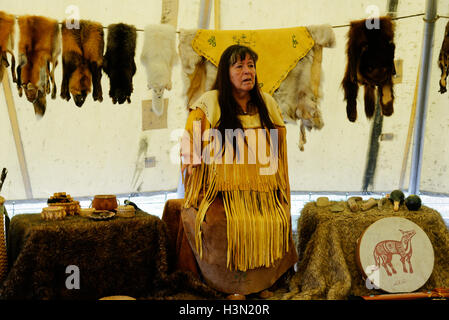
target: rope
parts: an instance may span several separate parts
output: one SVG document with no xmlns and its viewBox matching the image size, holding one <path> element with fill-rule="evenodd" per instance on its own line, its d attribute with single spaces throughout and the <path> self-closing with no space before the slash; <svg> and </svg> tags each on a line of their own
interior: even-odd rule
<svg viewBox="0 0 449 320">
<path fill-rule="evenodd" d="M 416 13 L 418 14 L 413 14 L 399 17 L 395 17 L 391 19 L 393 20 L 398 20 L 416 17 L 425 15 L 425 13 Z M 449 16 L 446 16 L 438 15 L 432 20 L 427 20 L 424 18 L 422 19 L 426 22 L 435 22 L 439 19 L 442 18 L 449 19 Z M 342 25 L 338 25 L 330 26 L 333 28 L 339 28 L 348 27 L 351 25 L 349 24 L 346 24 Z M 142 29 L 136 28 L 136 31 L 140 32 L 144 32 L 144 29 Z M 18 16 L 15 16 L 16 20 L 18 19 Z M 62 25 L 62 21 L 58 24 Z M 107 27 L 103 27 L 103 29 L 107 29 Z M 180 31 L 176 31 L 176 33 L 180 33 Z"/>
</svg>

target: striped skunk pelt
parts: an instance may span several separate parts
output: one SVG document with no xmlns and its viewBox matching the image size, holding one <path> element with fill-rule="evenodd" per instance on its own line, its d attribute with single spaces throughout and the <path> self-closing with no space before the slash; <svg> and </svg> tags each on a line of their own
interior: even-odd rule
<svg viewBox="0 0 449 320">
<path fill-rule="evenodd" d="M 103 63 L 103 69 L 108 76 L 110 81 L 110 89 L 109 94 L 114 104 L 118 103 L 123 104 L 126 100 L 129 104 L 131 101 L 130 97 L 133 91 L 133 84 L 132 79 L 136 72 L 136 65 L 134 60 L 136 47 L 136 28 L 133 26 L 121 23 L 117 24 L 108 25 L 107 47 Z"/>
<path fill-rule="evenodd" d="M 172 68 L 176 61 L 177 56 L 176 47 L 176 28 L 168 24 L 161 24 L 159 25 L 149 25 L 145 27 L 144 34 L 144 43 L 140 59 L 146 70 L 147 78 L 147 88 L 152 90 L 152 109 L 159 117 L 163 112 L 163 98 L 164 90 L 171 90 L 172 86 L 171 73 L 172 75 Z"/>
<path fill-rule="evenodd" d="M 14 43 L 14 27 L 15 19 L 14 15 L 11 15 L 4 12 L 0 11 L 0 82 L 3 78 L 4 69 L 10 66 L 7 57 L 8 52 L 11 56 L 11 70 L 13 79 L 13 83 L 17 81 L 15 71 L 15 58 L 13 53 Z"/>
<path fill-rule="evenodd" d="M 26 15 L 18 18 L 20 37 L 18 47 L 19 58 L 17 70 L 17 87 L 19 92 L 19 96 L 22 96 L 22 90 L 24 90 L 28 101 L 32 102 L 36 115 L 43 116 L 46 110 L 46 95 L 51 92 L 51 98 L 55 100 L 57 91 L 55 82 L 54 73 L 56 67 L 58 63 L 57 58 L 60 52 L 59 32 L 60 33 L 58 21 L 44 17 Z M 52 89 L 50 87 L 50 81 L 51 79 Z"/>
<path fill-rule="evenodd" d="M 395 75 L 394 58 L 395 46 L 394 41 L 394 25 L 390 17 L 380 17 L 378 26 L 371 23 L 371 19 L 354 21 L 350 22 L 350 28 L 348 33 L 347 50 L 347 62 L 346 71 L 342 83 L 345 94 L 347 117 L 351 122 L 355 122 L 357 118 L 357 98 L 359 85 L 364 85 L 364 100 L 366 117 L 369 119 L 374 115 L 376 90 L 379 97 L 382 115 L 390 117 L 393 113 L 393 104 L 394 98 L 392 77 Z"/>
<path fill-rule="evenodd" d="M 440 83 L 439 81 L 440 88 L 439 92 L 442 94 L 446 92 L 447 90 L 446 86 L 448 82 L 446 82 L 449 71 L 449 22 L 448 22 L 445 29 L 445 33 L 442 45 L 439 56 L 439 66 L 441 70 L 441 74 Z"/>
<path fill-rule="evenodd" d="M 99 23 L 86 20 L 79 20 L 79 28 L 68 29 L 64 21 L 62 24 L 62 45 L 63 67 L 63 77 L 61 87 L 61 97 L 69 102 L 71 94 L 75 103 L 79 108 L 83 105 L 88 94 L 92 91 L 93 101 L 103 102 L 101 82 L 103 61 L 104 41 L 104 33 L 102 25 Z"/>
</svg>

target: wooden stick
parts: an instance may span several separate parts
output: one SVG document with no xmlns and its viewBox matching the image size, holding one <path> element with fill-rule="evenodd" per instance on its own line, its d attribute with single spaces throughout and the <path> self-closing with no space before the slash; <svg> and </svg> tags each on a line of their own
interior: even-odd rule
<svg viewBox="0 0 449 320">
<path fill-rule="evenodd" d="M 430 298 L 440 298 L 444 297 L 448 299 L 449 295 L 448 289 L 442 288 L 438 288 L 428 292 L 417 292 L 405 293 L 389 294 L 385 294 L 366 296 L 361 296 L 365 300 L 410 300 Z"/>
<path fill-rule="evenodd" d="M 220 0 L 214 0 L 214 20 L 215 30 L 220 30 L 221 26 L 220 12 Z"/>
<path fill-rule="evenodd" d="M 11 125 L 17 153 L 19 163 L 21 171 L 26 195 L 27 199 L 31 199 L 33 198 L 30 180 L 25 157 L 25 154 L 21 137 L 16 110 L 13 97 L 9 80 L 8 72 L 4 72 L 4 75 L 2 81 L 4 91 Z"/>
<path fill-rule="evenodd" d="M 418 85 L 420 72 L 420 68 L 421 66 L 419 64 L 415 86 L 414 98 L 411 112 L 410 116 L 409 125 L 406 143 L 405 144 L 405 148 L 404 152 L 402 165 L 401 172 L 398 189 L 402 190 L 404 185 L 405 173 L 407 165 L 410 147 L 413 131 L 416 112 L 417 97 L 418 89 Z"/>
</svg>

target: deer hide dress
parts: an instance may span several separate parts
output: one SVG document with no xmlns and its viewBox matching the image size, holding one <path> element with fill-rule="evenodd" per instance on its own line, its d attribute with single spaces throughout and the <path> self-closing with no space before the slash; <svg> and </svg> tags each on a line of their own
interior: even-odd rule
<svg viewBox="0 0 449 320">
<path fill-rule="evenodd" d="M 267 92 L 263 95 L 270 117 L 276 128 L 266 135 L 262 129 L 258 113 L 238 115 L 243 127 L 244 137 L 234 130 L 236 145 L 235 149 L 224 139 L 217 139 L 218 130 L 214 130 L 220 117 L 220 109 L 218 103 L 218 92 L 214 90 L 205 93 L 193 104 L 187 121 L 186 132 L 188 151 L 182 148 L 183 155 L 190 152 L 192 161 L 198 163 L 190 176 L 186 177 L 184 205 L 181 211 L 182 226 L 205 282 L 211 287 L 221 292 L 247 294 L 258 292 L 270 287 L 284 273 L 295 264 L 298 258 L 292 237 L 290 209 L 290 190 L 288 176 L 286 145 L 286 130 L 279 107 L 273 98 Z M 224 155 L 218 152 L 221 148 L 221 143 L 225 143 Z"/>
</svg>

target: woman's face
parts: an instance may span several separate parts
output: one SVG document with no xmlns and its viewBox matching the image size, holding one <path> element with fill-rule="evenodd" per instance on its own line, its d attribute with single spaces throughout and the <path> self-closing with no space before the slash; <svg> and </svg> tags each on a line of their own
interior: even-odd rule
<svg viewBox="0 0 449 320">
<path fill-rule="evenodd" d="M 243 93 L 248 92 L 254 88 L 255 82 L 255 78 L 256 74 L 255 63 L 248 53 L 243 61 L 238 56 L 238 60 L 234 64 L 230 66 L 229 72 L 230 74 L 230 78 L 233 88 L 236 93 Z"/>
</svg>

